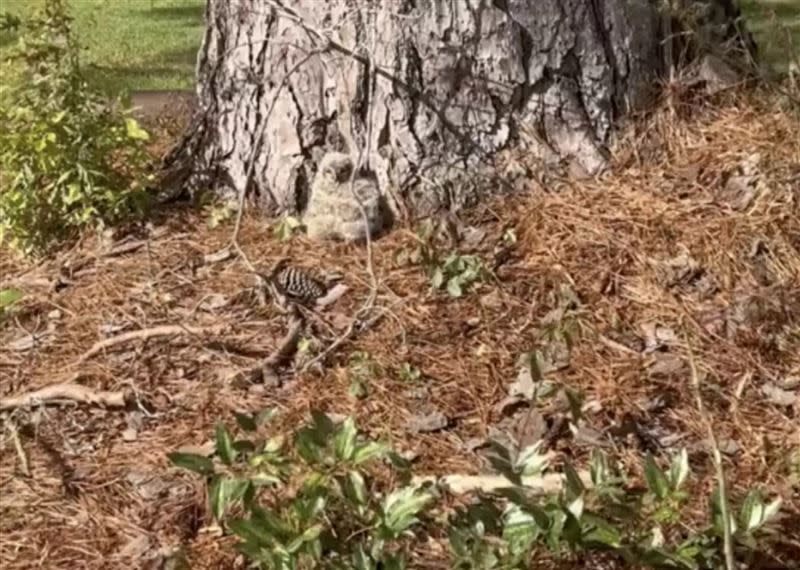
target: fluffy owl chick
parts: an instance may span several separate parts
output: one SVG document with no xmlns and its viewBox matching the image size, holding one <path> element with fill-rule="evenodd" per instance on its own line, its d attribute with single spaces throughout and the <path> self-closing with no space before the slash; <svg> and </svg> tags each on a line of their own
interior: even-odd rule
<svg viewBox="0 0 800 570">
<path fill-rule="evenodd" d="M 376 184 L 369 178 L 356 178 L 351 189 L 350 178 L 354 167 L 351 157 L 342 153 L 328 153 L 323 157 L 312 185 L 308 206 L 303 217 L 303 222 L 311 239 L 327 239 L 331 238 L 352 241 L 364 240 L 367 236 L 374 237 L 383 227 L 384 222 L 380 194 Z M 359 204 L 360 203 L 366 214 L 366 225 Z"/>
</svg>

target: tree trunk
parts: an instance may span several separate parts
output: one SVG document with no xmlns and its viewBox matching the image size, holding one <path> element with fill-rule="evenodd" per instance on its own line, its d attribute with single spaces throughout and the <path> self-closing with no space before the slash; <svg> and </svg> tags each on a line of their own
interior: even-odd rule
<svg viewBox="0 0 800 570">
<path fill-rule="evenodd" d="M 166 185 L 175 190 L 215 189 L 231 197 L 244 189 L 267 214 L 303 212 L 318 163 L 326 152 L 339 151 L 359 157 L 363 172 L 374 177 L 393 210 L 427 214 L 441 208 L 456 208 L 475 202 L 498 187 L 480 175 L 498 171 L 492 164 L 499 152 L 513 147 L 545 163 L 570 161 L 592 174 L 604 167 L 614 122 L 652 99 L 654 80 L 665 71 L 664 39 L 678 20 L 659 13 L 660 2 L 645 0 L 371 0 L 207 0 L 207 30 L 198 65 L 198 110 L 192 129 L 168 159 Z M 701 4 L 723 9 L 713 17 L 727 26 L 737 14 L 731 0 L 707 0 Z"/>
</svg>

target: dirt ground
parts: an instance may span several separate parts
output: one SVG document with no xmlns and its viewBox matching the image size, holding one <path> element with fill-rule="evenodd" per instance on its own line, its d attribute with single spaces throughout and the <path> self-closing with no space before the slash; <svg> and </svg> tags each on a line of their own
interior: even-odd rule
<svg viewBox="0 0 800 570">
<path fill-rule="evenodd" d="M 423 267 L 405 259 L 420 245 L 412 227 L 400 227 L 373 244 L 372 261 L 377 288 L 374 313 L 382 318 L 333 350 L 319 365 L 299 374 L 289 365 L 278 382 L 247 386 L 231 379 L 269 354 L 286 331 L 286 318 L 251 295 L 254 279 L 240 259 L 207 259 L 229 245 L 233 223 L 209 227 L 209 212 L 173 207 L 146 227 L 117 232 L 110 240 L 89 234 L 53 258 L 31 265 L 0 251 L 1 288 L 14 285 L 26 293 L 13 316 L 0 325 L 0 399 L 61 382 L 76 382 L 95 390 L 124 391 L 131 400 L 125 409 L 73 403 L 4 410 L 0 463 L 0 563 L 3 568 L 158 568 L 158 553 L 183 544 L 194 568 L 232 568 L 231 540 L 208 532 L 210 522 L 201 481 L 169 466 L 166 453 L 209 441 L 216 421 L 231 421 L 233 412 L 278 407 L 277 428 L 290 428 L 305 421 L 311 408 L 356 416 L 361 428 L 414 455 L 416 474 L 472 473 L 488 468 L 474 447 L 492 434 L 515 431 L 513 413 L 501 405 L 518 373 L 520 355 L 541 346 L 553 313 L 569 299 L 574 341 L 567 358 L 547 377 L 586 394 L 586 426 L 636 474 L 645 449 L 661 454 L 686 446 L 696 478 L 696 495 L 707 497 L 714 484 L 705 426 L 693 396 L 689 361 L 692 354 L 702 379 L 704 401 L 721 449 L 734 500 L 756 482 L 784 500 L 781 560 L 800 559 L 800 487 L 790 476 L 792 454 L 800 453 L 800 117 L 779 94 L 744 92 L 710 104 L 662 109 L 650 117 L 646 128 L 629 128 L 615 149 L 612 169 L 600 179 L 580 182 L 557 178 L 519 180 L 521 193 L 463 214 L 461 238 L 439 249 L 478 255 L 495 275 L 457 299 L 431 288 Z M 340 272 L 350 290 L 306 331 L 312 357 L 340 335 L 369 293 L 372 281 L 363 245 L 311 244 L 300 235 L 282 243 L 266 220 L 246 216 L 239 240 L 250 261 L 265 268 L 284 255 L 315 272 Z M 543 426 L 531 436 L 546 437 L 549 449 L 581 466 L 596 443 L 558 428 L 559 406 L 554 402 L 537 410 Z M 380 371 L 368 380 L 366 398 L 351 397 L 348 361 L 356 351 L 368 354 Z M 117 343 L 87 354 L 98 341 L 164 325 L 178 326 L 178 333 Z M 419 434 L 408 427 L 414 416 L 437 412 L 449 419 L 445 428 Z M 697 516 L 704 516 L 706 503 L 697 503 Z"/>
</svg>

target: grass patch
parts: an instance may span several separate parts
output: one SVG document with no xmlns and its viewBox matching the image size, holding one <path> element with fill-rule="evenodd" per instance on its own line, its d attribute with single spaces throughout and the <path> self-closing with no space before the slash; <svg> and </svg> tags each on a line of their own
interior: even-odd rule
<svg viewBox="0 0 800 570">
<path fill-rule="evenodd" d="M 800 59 L 800 4 L 795 0 L 741 0 L 740 4 L 749 29 L 754 33 L 759 50 L 759 55 L 764 63 L 779 72 L 787 71 L 790 61 Z"/>
<path fill-rule="evenodd" d="M 87 75 L 95 85 L 110 93 L 121 93 L 144 89 L 188 89 L 194 87 L 194 72 L 197 54 L 204 31 L 204 0 L 130 0 L 109 2 L 105 0 L 79 0 L 70 3 L 76 33 L 85 48 L 82 60 Z M 42 5 L 41 0 L 4 0 L 2 9 L 18 15 L 25 15 Z M 0 36 L 0 58 L 14 42 L 8 33 Z M 0 73 L 6 73 L 8 64 L 2 62 L 0 66 Z"/>
</svg>

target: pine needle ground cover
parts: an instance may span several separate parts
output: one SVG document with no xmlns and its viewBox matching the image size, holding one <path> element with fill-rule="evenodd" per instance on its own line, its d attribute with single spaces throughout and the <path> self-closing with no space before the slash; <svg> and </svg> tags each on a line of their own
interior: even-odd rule
<svg viewBox="0 0 800 570">
<path fill-rule="evenodd" d="M 784 563 L 800 558 L 798 486 L 800 331 L 800 121 L 782 94 L 759 91 L 725 95 L 716 103 L 667 107 L 648 118 L 647 128 L 629 127 L 616 146 L 612 169 L 600 179 L 582 182 L 556 178 L 521 178 L 519 195 L 477 208 L 463 217 L 464 230 L 456 240 L 437 241 L 412 223 L 373 243 L 373 264 L 382 319 L 326 356 L 323 365 L 254 385 L 239 382 L 236 375 L 270 353 L 285 333 L 285 317 L 252 299 L 253 276 L 235 259 L 214 258 L 229 242 L 233 223 L 209 210 L 172 209 L 150 224 L 99 237 L 88 235 L 55 257 L 31 266 L 0 251 L 0 287 L 23 293 L 0 317 L 0 399 L 68 380 L 96 390 L 132 393 L 133 404 L 123 409 L 76 404 L 5 412 L 16 436 L 4 435 L 0 464 L 0 563 L 5 568 L 75 568 L 137 567 L 180 546 L 194 569 L 228 567 L 236 560 L 232 536 L 222 536 L 210 515 L 203 481 L 171 466 L 167 453 L 208 449 L 216 424 L 242 412 L 276 409 L 271 429 L 280 432 L 304 426 L 312 409 L 354 418 L 365 433 L 389 441 L 420 475 L 474 474 L 491 470 L 482 446 L 488 438 L 543 439 L 556 469 L 566 459 L 581 469 L 600 446 L 635 474 L 630 486 L 645 484 L 640 459 L 649 452 L 661 457 L 685 447 L 694 476 L 685 520 L 705 517 L 715 480 L 705 420 L 711 420 L 734 501 L 758 483 L 769 497 L 783 498 L 775 556 Z M 305 335 L 293 366 L 299 370 L 345 328 L 371 288 L 364 248 L 352 245 L 314 246 L 298 234 L 280 237 L 265 220 L 246 217 L 239 240 L 252 261 L 265 266 L 286 255 L 308 269 L 340 272 L 350 289 Z M 570 402 L 556 397 L 528 407 L 508 402 L 521 380 L 520 357 L 536 353 L 543 380 L 581 394 L 582 429 L 568 429 Z M 435 287 L 420 244 L 438 252 L 448 280 L 480 267 L 457 296 L 444 284 Z M 164 325 L 186 331 L 127 343 L 85 354 L 99 340 Z M 420 566 L 436 567 L 446 547 L 433 537 L 415 557 Z M 700 380 L 705 416 L 698 411 L 692 386 L 692 363 Z M 588 564 L 578 556 L 550 564 L 560 568 Z"/>
</svg>

